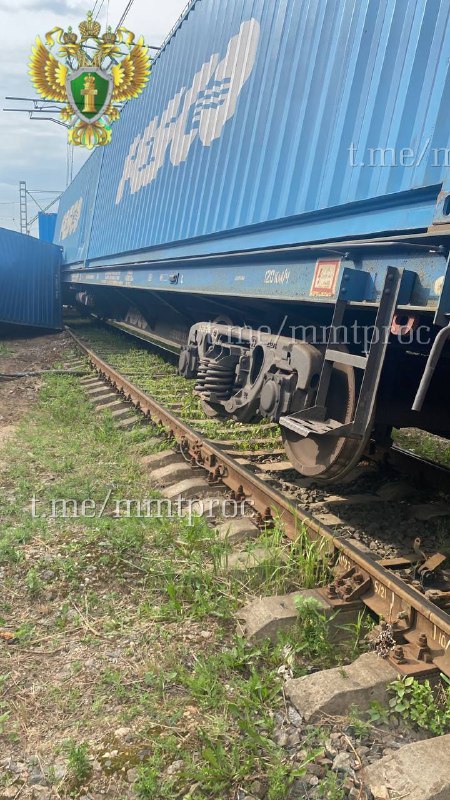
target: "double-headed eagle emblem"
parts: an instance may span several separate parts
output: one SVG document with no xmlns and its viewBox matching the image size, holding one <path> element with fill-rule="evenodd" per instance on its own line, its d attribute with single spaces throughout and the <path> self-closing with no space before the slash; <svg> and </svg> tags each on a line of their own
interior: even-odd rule
<svg viewBox="0 0 450 800">
<path fill-rule="evenodd" d="M 122 104 L 140 94 L 149 79 L 150 71 L 150 58 L 142 36 L 136 41 L 133 33 L 121 27 L 114 31 L 110 28 L 100 37 L 101 26 L 93 17 L 92 12 L 88 12 L 86 20 L 79 24 L 80 37 L 69 27 L 66 32 L 61 28 L 55 27 L 45 35 L 46 47 L 38 36 L 32 51 L 29 74 L 37 91 L 46 100 L 66 104 L 60 111 L 60 116 L 69 128 L 69 142 L 91 149 L 95 146 L 108 144 L 111 139 L 111 123 L 119 118 Z M 50 51 L 56 42 L 61 46 L 57 55 L 66 62 L 59 61 Z"/>
</svg>

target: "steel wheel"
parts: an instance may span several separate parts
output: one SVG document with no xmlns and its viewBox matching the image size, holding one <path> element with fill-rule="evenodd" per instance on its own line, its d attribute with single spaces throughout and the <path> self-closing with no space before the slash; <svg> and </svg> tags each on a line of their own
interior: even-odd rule
<svg viewBox="0 0 450 800">
<path fill-rule="evenodd" d="M 336 481 L 344 476 L 359 460 L 367 444 L 371 430 L 370 425 L 367 436 L 362 439 L 352 439 L 327 435 L 311 435 L 305 438 L 286 428 L 282 428 L 282 436 L 286 454 L 296 470 L 306 477 L 314 477 L 319 482 L 327 482 Z M 336 364 L 333 369 L 329 390 L 328 417 L 347 424 L 353 419 L 357 400 L 355 372 L 352 366 Z M 295 413 L 295 409 L 291 409 L 291 413 Z"/>
</svg>

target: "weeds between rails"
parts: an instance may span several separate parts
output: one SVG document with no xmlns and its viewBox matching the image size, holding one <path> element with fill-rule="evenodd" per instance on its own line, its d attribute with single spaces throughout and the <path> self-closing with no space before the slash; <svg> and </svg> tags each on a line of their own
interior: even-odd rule
<svg viewBox="0 0 450 800">
<path fill-rule="evenodd" d="M 231 420 L 217 420 L 207 418 L 202 409 L 200 399 L 194 393 L 194 381 L 188 381 L 179 375 L 175 366 L 147 349 L 140 348 L 129 335 L 84 321 L 70 320 L 70 326 L 76 335 L 85 340 L 87 344 L 114 368 L 163 405 L 174 410 L 181 420 L 195 427 L 203 436 L 217 441 L 224 440 L 233 441 L 233 447 L 243 451 L 260 449 L 259 440 L 263 439 L 268 449 L 282 446 L 278 426 L 264 421 L 254 425 L 243 426 L 239 423 Z"/>
<path fill-rule="evenodd" d="M 193 391 L 194 383 L 179 376 L 172 357 L 169 363 L 163 355 L 156 355 L 153 346 L 142 347 L 142 341 L 133 337 L 132 333 L 127 333 L 84 319 L 70 318 L 70 325 L 78 335 L 87 337 L 93 348 L 108 356 L 106 360 L 121 373 L 130 378 L 140 388 L 149 393 L 162 404 L 177 406 L 176 413 L 184 421 L 193 424 L 203 436 L 211 439 L 232 441 L 234 449 L 250 452 L 259 450 L 263 441 L 266 450 L 283 448 L 279 426 L 263 421 L 253 426 L 242 426 L 231 420 L 211 420 L 204 415 L 199 398 Z M 450 469 L 450 444 L 446 439 L 415 429 L 393 430 L 393 441 L 400 447 L 418 456 Z M 150 377 L 152 372 L 159 376 L 155 379 Z"/>
</svg>

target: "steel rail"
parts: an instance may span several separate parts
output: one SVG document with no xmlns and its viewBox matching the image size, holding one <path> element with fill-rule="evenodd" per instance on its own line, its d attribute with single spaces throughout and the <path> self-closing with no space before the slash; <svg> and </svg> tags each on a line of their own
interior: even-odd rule
<svg viewBox="0 0 450 800">
<path fill-rule="evenodd" d="M 260 521 L 273 521 L 273 515 L 280 520 L 289 539 L 295 540 L 302 526 L 310 538 L 323 537 L 338 557 L 344 576 L 357 570 L 364 579 L 364 592 L 356 596 L 380 617 L 394 624 L 397 632 L 403 636 L 413 649 L 419 646 L 419 635 L 427 636 L 430 662 L 427 666 L 437 668 L 450 677 L 450 616 L 415 589 L 355 545 L 341 537 L 259 478 L 223 451 L 221 447 L 207 439 L 118 372 L 81 341 L 68 326 L 68 332 L 99 374 L 149 419 L 165 428 L 194 463 L 209 472 L 211 484 L 225 484 L 239 500 L 246 500 L 259 515 Z M 427 662 L 423 662 L 423 670 L 417 667 L 408 671 L 419 673 L 425 671 Z M 336 601 L 337 606 L 345 607 L 345 602 Z M 402 663 L 397 664 L 402 672 Z"/>
</svg>

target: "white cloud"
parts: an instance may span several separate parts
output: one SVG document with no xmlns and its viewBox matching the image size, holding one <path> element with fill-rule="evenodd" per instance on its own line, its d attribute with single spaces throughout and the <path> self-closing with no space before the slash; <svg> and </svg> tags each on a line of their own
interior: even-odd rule
<svg viewBox="0 0 450 800">
<path fill-rule="evenodd" d="M 0 111 L 0 226 L 19 229 L 18 189 L 20 180 L 25 180 L 30 189 L 64 189 L 66 180 L 67 134 L 64 128 L 51 122 L 30 120 L 27 114 L 12 113 Z M 2 107 L 27 106 L 31 104 L 7 102 L 4 96 L 37 97 L 28 75 L 28 60 L 36 34 L 43 37 L 46 32 L 57 25 L 66 28 L 70 25 L 75 29 L 93 4 L 69 0 L 16 0 L 12 3 L 0 0 L 0 28 L 2 32 L 2 57 L 0 61 L 0 83 L 3 89 Z M 135 0 L 124 24 L 137 34 L 144 35 L 147 44 L 159 46 L 186 6 L 186 0 Z M 103 29 L 107 22 L 115 27 L 126 5 L 126 0 L 104 0 L 98 17 Z M 89 155 L 81 148 L 75 148 L 74 159 L 75 173 Z M 37 207 L 30 203 L 29 218 L 35 215 Z"/>
</svg>

